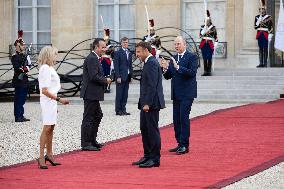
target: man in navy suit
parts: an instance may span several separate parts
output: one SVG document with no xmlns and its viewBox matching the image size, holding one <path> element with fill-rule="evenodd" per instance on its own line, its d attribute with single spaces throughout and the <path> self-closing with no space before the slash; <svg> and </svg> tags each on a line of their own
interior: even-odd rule
<svg viewBox="0 0 284 189">
<path fill-rule="evenodd" d="M 130 113 L 126 112 L 126 105 L 128 96 L 129 82 L 131 82 L 132 68 L 132 55 L 128 48 L 128 38 L 124 36 L 121 40 L 121 46 L 122 46 L 119 50 L 114 53 L 114 65 L 116 84 L 116 90 L 115 107 L 116 115 L 121 115 L 119 116 L 126 115 L 130 115 Z"/>
<path fill-rule="evenodd" d="M 136 55 L 144 64 L 141 80 L 140 87 L 140 96 L 138 106 L 140 110 L 140 128 L 142 136 L 143 147 L 144 151 L 144 155 L 139 161 L 131 163 L 133 165 L 137 165 L 142 168 L 160 167 L 160 159 L 161 141 L 159 129 L 158 125 L 159 119 L 159 110 L 165 108 L 165 104 L 163 92 L 162 81 L 162 71 L 158 62 L 155 57 L 151 53 L 151 43 L 141 41 L 136 46 Z"/>
<path fill-rule="evenodd" d="M 174 46 L 177 53 L 170 62 L 163 59 L 161 62 L 161 65 L 163 69 L 165 79 L 172 79 L 171 84 L 171 98 L 173 101 L 173 119 L 175 135 L 176 140 L 178 144 L 175 148 L 169 150 L 170 152 L 174 152 L 178 154 L 184 154 L 189 152 L 190 123 L 189 114 L 190 116 L 191 107 L 194 100 L 197 96 L 197 85 L 196 76 L 198 65 L 198 59 L 197 55 L 193 54 L 186 50 L 186 43 L 184 39 L 180 36 L 175 39 Z"/>
</svg>

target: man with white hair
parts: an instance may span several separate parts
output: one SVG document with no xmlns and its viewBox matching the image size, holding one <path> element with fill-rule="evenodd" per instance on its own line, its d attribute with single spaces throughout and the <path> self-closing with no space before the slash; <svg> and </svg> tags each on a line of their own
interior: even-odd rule
<svg viewBox="0 0 284 189">
<path fill-rule="evenodd" d="M 196 75 L 198 67 L 198 56 L 189 52 L 186 48 L 186 43 L 182 36 L 178 36 L 174 42 L 175 49 L 177 54 L 173 56 L 170 62 L 163 59 L 161 61 L 161 66 L 163 69 L 165 79 L 171 79 L 171 98 L 173 101 L 173 119 L 175 136 L 178 146 L 168 151 L 173 152 L 177 154 L 184 154 L 189 152 L 190 123 L 189 115 L 191 110 L 192 103 L 197 96 L 197 86 Z"/>
</svg>

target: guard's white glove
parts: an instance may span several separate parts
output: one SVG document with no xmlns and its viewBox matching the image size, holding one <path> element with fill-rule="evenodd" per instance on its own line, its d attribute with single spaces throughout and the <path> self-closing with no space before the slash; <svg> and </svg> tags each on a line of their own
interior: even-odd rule
<svg viewBox="0 0 284 189">
<path fill-rule="evenodd" d="M 156 58 L 159 62 L 159 56 L 161 52 L 161 50 L 156 49 Z"/>
<path fill-rule="evenodd" d="M 201 31 L 201 35 L 203 35 L 207 32 L 205 26 Z"/>
<path fill-rule="evenodd" d="M 271 32 L 268 36 L 268 41 L 271 41 L 273 37 L 273 34 Z"/>
<path fill-rule="evenodd" d="M 218 45 L 218 41 L 217 40 L 214 44 L 214 49 L 216 49 Z"/>
<path fill-rule="evenodd" d="M 32 65 L 31 60 L 29 55 L 27 55 L 27 58 L 28 66 L 31 66 Z"/>
</svg>

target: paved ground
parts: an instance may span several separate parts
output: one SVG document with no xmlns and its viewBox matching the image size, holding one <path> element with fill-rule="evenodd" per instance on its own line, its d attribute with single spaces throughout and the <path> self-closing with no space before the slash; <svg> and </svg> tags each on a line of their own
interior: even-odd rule
<svg viewBox="0 0 284 189">
<path fill-rule="evenodd" d="M 1 102 L 0 109 L 0 167 L 19 163 L 32 160 L 38 157 L 39 141 L 39 137 L 42 127 L 40 106 L 38 102 L 29 102 L 25 105 L 26 117 L 31 118 L 31 122 L 21 123 L 14 123 L 13 116 L 13 103 L 5 103 Z M 77 103 L 66 106 L 59 105 L 59 113 L 58 124 L 55 130 L 54 141 L 54 153 L 57 154 L 80 149 L 80 128 L 82 117 L 83 107 L 79 99 L 72 99 Z M 114 140 L 134 134 L 139 133 L 139 112 L 136 104 L 130 103 L 127 107 L 128 112 L 132 112 L 130 116 L 115 116 L 114 111 L 114 104 L 106 103 L 101 105 L 104 114 L 98 136 L 98 140 L 101 142 L 105 142 Z M 227 187 L 228 189 L 235 188 L 284 188 L 284 162 L 278 165 L 257 175 L 245 179 Z M 191 118 L 201 115 L 206 114 L 215 110 L 241 105 L 241 104 L 194 103 L 192 110 Z M 167 108 L 162 110 L 160 116 L 160 126 L 164 126 L 172 122 L 172 105 L 167 103 Z"/>
</svg>

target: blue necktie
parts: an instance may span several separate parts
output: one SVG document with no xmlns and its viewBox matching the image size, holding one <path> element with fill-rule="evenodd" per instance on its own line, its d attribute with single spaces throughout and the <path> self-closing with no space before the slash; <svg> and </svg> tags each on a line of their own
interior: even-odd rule
<svg viewBox="0 0 284 189">
<path fill-rule="evenodd" d="M 128 54 L 129 56 L 128 52 L 127 48 L 126 50 L 125 48 L 125 52 L 128 60 Z"/>
<path fill-rule="evenodd" d="M 179 63 L 181 61 L 182 55 L 179 54 L 178 57 L 178 61 L 177 62 Z"/>
</svg>

